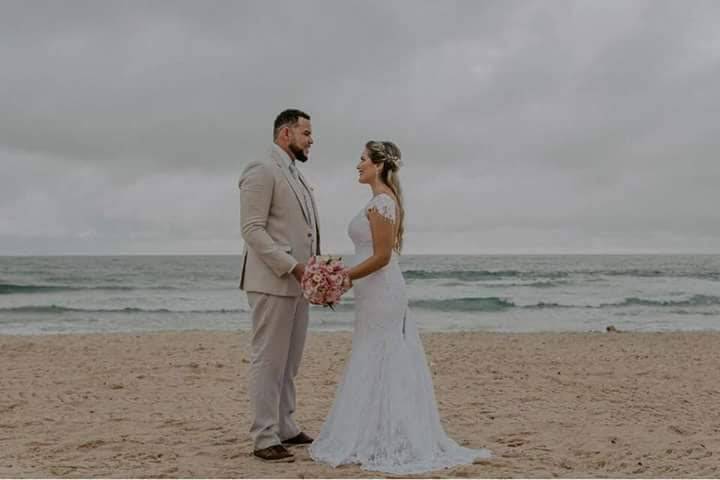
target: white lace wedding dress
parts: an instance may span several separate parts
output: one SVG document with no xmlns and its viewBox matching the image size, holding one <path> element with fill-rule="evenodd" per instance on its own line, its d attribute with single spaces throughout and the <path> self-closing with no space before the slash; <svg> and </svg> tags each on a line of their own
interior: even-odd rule
<svg viewBox="0 0 720 480">
<path fill-rule="evenodd" d="M 394 474 L 408 474 L 428 472 L 492 457 L 490 451 L 483 449 L 475 450 L 462 447 L 446 435 L 440 421 L 427 361 L 417 328 L 408 312 L 405 283 L 397 259 L 394 253 L 390 263 L 382 269 L 354 282 L 355 316 L 351 355 L 331 411 L 318 437 L 308 450 L 314 460 L 334 466 L 351 463 L 359 464 L 363 469 Z M 357 264 L 373 254 L 372 238 L 367 213 L 373 208 L 390 221 L 395 221 L 396 211 L 394 200 L 386 194 L 380 194 L 372 199 L 350 223 L 349 234 L 355 246 Z"/>
</svg>

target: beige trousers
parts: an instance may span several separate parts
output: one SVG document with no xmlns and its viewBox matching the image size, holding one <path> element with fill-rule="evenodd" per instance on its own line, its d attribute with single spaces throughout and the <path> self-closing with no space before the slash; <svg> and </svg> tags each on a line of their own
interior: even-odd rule
<svg viewBox="0 0 720 480">
<path fill-rule="evenodd" d="M 295 378 L 299 369 L 307 333 L 309 305 L 303 297 L 285 297 L 259 293 L 247 292 L 249 305 L 252 309 L 252 329 L 249 395 L 254 414 L 254 419 L 250 431 L 256 450 L 279 444 L 283 441 L 293 437 L 301 431 L 292 417 L 296 407 Z"/>
</svg>

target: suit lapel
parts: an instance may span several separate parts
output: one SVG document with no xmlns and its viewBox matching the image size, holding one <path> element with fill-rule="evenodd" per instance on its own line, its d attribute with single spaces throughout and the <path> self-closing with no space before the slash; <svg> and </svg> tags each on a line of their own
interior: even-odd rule
<svg viewBox="0 0 720 480">
<path fill-rule="evenodd" d="M 308 191 L 310 198 L 312 206 L 315 222 L 316 227 L 317 247 L 317 254 L 320 255 L 320 239 L 319 224 L 318 211 L 314 196 L 312 191 L 303 175 L 299 171 L 299 177 L 304 187 Z"/>
<path fill-rule="evenodd" d="M 285 164 L 284 159 L 279 158 L 280 153 L 273 148 L 273 158 L 285 177 L 299 204 L 305 220 L 309 225 L 311 224 L 309 212 L 307 212 L 302 192 L 299 190 L 303 187 L 297 183 Z"/>
</svg>

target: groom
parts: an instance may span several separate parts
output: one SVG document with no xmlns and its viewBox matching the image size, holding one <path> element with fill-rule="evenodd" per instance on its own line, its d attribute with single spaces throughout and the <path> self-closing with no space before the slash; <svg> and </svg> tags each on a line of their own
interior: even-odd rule
<svg viewBox="0 0 720 480">
<path fill-rule="evenodd" d="M 267 158 L 250 163 L 244 170 L 239 181 L 242 237 L 245 242 L 241 273 L 240 288 L 246 292 L 252 312 L 252 348 L 249 393 L 255 416 L 250 431 L 254 444 L 254 456 L 272 462 L 292 462 L 295 457 L 285 446 L 309 444 L 314 440 L 302 431 L 292 418 L 296 403 L 294 379 L 299 369 L 308 327 L 308 304 L 302 295 L 299 283 L 309 256 L 320 254 L 320 239 L 316 204 L 307 182 L 298 167 L 298 162 L 306 162 L 313 141 L 310 116 L 300 110 L 290 109 L 278 114 L 274 124 L 274 143 Z"/>
</svg>

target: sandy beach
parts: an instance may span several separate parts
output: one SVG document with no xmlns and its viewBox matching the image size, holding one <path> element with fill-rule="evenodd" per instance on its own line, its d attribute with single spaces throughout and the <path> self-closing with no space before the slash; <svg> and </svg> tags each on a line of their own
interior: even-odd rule
<svg viewBox="0 0 720 480">
<path fill-rule="evenodd" d="M 555 334 L 434 333 L 423 336 L 443 422 L 448 433 L 463 445 L 490 448 L 497 455 L 493 460 L 425 475 L 440 477 L 720 477 L 720 333 L 621 333 Z M 353 465 L 334 469 L 313 463 L 303 448 L 295 448 L 296 462 L 289 464 L 266 464 L 252 458 L 248 428 L 250 417 L 247 397 L 248 333 L 191 332 L 184 333 L 22 336 L 0 336 L 0 477 L 378 477 Z M 310 333 L 298 386 L 299 407 L 297 417 L 308 433 L 316 435 L 328 410 L 350 349 L 350 333 Z"/>
</svg>

